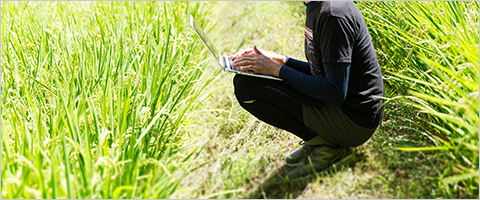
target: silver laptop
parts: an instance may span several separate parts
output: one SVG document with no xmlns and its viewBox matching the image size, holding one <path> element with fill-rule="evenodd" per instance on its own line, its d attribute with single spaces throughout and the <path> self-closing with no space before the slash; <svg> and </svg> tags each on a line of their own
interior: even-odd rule
<svg viewBox="0 0 480 200">
<path fill-rule="evenodd" d="M 234 69 L 231 64 L 232 63 L 232 59 L 228 56 L 221 56 L 215 47 L 210 41 L 206 35 L 193 17 L 194 16 L 190 15 L 190 25 L 199 37 L 210 52 L 217 62 L 222 68 L 224 71 L 229 72 L 233 72 L 239 74 L 264 78 L 276 80 L 282 81 L 280 80 L 283 80 L 277 77 L 266 75 L 256 74 L 251 71 L 243 71 Z"/>
</svg>

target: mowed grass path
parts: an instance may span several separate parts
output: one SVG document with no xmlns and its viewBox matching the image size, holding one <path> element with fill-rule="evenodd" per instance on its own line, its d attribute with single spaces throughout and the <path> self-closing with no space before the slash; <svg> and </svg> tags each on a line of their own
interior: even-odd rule
<svg viewBox="0 0 480 200">
<path fill-rule="evenodd" d="M 430 125 L 418 117 L 418 110 L 405 101 L 391 101 L 387 104 L 383 124 L 369 141 L 357 149 L 358 161 L 352 165 L 321 176 L 314 180 L 299 184 L 290 184 L 277 179 L 274 175 L 284 173 L 284 157 L 299 147 L 298 143 L 302 140 L 287 132 L 270 126 L 258 120 L 240 107 L 233 94 L 232 74 L 221 73 L 208 89 L 214 92 L 210 99 L 203 104 L 202 116 L 195 128 L 199 131 L 198 138 L 191 143 L 192 146 L 202 145 L 204 149 L 196 163 L 208 163 L 203 167 L 183 180 L 173 197 L 186 198 L 351 198 L 478 198 L 478 175 L 471 178 L 465 178 L 466 182 L 443 183 L 443 178 L 463 173 L 450 171 L 451 166 L 457 165 L 459 161 L 451 161 L 450 153 L 443 151 L 399 151 L 396 147 L 434 147 L 438 145 L 429 135 L 417 130 L 431 130 Z M 303 32 L 305 13 L 302 2 L 218 2 L 211 21 L 217 22 L 216 26 L 209 33 L 223 54 L 233 54 L 238 50 L 256 45 L 260 48 L 304 60 L 303 47 Z M 385 56 L 397 55 L 395 50 L 377 48 L 384 73 L 386 90 L 389 98 L 405 94 L 397 90 L 407 91 L 409 88 L 392 81 L 393 74 L 391 67 L 404 68 L 415 68 L 411 65 L 419 61 L 413 58 L 410 62 L 401 65 L 385 60 Z M 358 5 L 365 16 L 372 17 L 366 20 L 370 28 L 379 28 L 370 20 L 376 20 L 371 16 L 382 16 L 382 4 L 371 3 Z M 389 45 L 377 29 L 373 36 L 374 44 L 394 48 L 401 48 L 401 46 Z M 473 155 L 472 170 L 478 169 L 478 153 Z M 473 132 L 471 143 L 478 139 L 478 132 Z M 210 63 L 211 70 L 218 70 L 216 64 Z M 391 24 L 397 24 L 398 20 L 391 20 Z M 478 26 L 472 28 L 478 32 Z M 391 38 L 397 38 L 392 33 Z"/>
</svg>

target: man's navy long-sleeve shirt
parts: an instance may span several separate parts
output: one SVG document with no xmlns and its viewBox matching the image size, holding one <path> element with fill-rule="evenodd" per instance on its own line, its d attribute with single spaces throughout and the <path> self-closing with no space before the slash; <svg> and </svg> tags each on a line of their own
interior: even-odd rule
<svg viewBox="0 0 480 200">
<path fill-rule="evenodd" d="M 348 80 L 350 69 L 350 63 L 324 63 L 325 78 L 318 76 L 312 76 L 309 63 L 287 57 L 287 62 L 280 70 L 280 76 L 286 84 L 303 93 L 314 98 L 318 99 L 336 106 L 340 106 L 345 100 L 348 88 Z"/>
</svg>

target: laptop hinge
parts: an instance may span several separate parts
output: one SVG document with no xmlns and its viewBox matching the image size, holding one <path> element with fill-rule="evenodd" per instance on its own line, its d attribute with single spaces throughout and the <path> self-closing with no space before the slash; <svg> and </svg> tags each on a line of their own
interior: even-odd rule
<svg viewBox="0 0 480 200">
<path fill-rule="evenodd" d="M 226 62 L 225 56 L 222 56 L 220 60 L 222 60 L 220 62 L 221 66 L 223 69 L 225 71 L 227 67 Z"/>
</svg>

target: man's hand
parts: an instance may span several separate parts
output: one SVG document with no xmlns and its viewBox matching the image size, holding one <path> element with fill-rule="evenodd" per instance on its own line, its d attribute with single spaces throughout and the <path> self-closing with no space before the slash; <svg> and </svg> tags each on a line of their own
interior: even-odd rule
<svg viewBox="0 0 480 200">
<path fill-rule="evenodd" d="M 261 54 L 262 54 L 271 60 L 279 64 L 284 65 L 285 65 L 286 61 L 286 56 L 285 56 L 270 52 L 261 49 L 257 49 L 255 45 L 254 48 L 245 49 L 239 51 L 234 55 L 231 56 L 232 61 L 233 60 L 235 60 L 239 57 L 248 54 L 257 54 L 254 49 L 255 47 Z"/>
<path fill-rule="evenodd" d="M 232 55 L 232 60 L 235 60 L 232 64 L 233 67 L 243 71 L 251 70 L 255 73 L 260 74 L 270 75 L 274 76 L 279 77 L 280 68 L 284 64 L 276 62 L 265 55 L 258 49 L 254 45 L 252 51 L 248 50 L 242 51 L 236 54 L 240 56 L 233 57 Z"/>
</svg>

